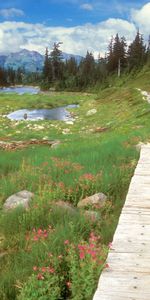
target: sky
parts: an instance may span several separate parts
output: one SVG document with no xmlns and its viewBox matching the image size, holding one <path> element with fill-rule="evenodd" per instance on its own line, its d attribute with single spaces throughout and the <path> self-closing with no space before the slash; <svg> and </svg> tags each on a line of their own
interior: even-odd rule
<svg viewBox="0 0 150 300">
<path fill-rule="evenodd" d="M 51 51 L 54 42 L 62 42 L 61 46 L 61 50 L 65 52 L 85 56 L 87 50 L 90 51 L 97 57 L 99 53 L 104 56 L 111 37 L 116 35 L 116 33 L 127 38 L 128 44 L 134 39 L 137 29 L 139 28 L 146 41 L 150 33 L 150 2 L 142 0 L 92 0 L 93 1 L 85 0 L 0 0 L 0 54 L 7 54 L 11 52 L 16 52 L 22 49 L 34 50 L 44 54 L 47 46 Z"/>
</svg>

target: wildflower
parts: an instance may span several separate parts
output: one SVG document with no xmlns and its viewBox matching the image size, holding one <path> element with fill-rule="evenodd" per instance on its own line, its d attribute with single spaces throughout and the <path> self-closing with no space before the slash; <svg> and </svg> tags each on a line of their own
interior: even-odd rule
<svg viewBox="0 0 150 300">
<path fill-rule="evenodd" d="M 38 235 L 41 235 L 43 233 L 42 229 L 38 229 L 38 233 L 37 231 Z"/>
<path fill-rule="evenodd" d="M 39 280 L 44 280 L 44 276 L 40 273 L 38 273 L 37 278 Z"/>
<path fill-rule="evenodd" d="M 94 248 L 96 246 L 92 243 L 88 246 L 90 246 L 90 248 Z"/>
<path fill-rule="evenodd" d="M 71 288 L 71 282 L 67 281 L 69 282 L 66 282 L 67 287 L 70 288 Z"/>
<path fill-rule="evenodd" d="M 85 257 L 85 253 L 84 252 L 80 252 L 79 257 L 80 255 L 80 259 L 84 259 Z"/>
<path fill-rule="evenodd" d="M 65 245 L 69 244 L 69 240 L 65 240 L 64 243 Z"/>
<path fill-rule="evenodd" d="M 38 236 L 34 236 L 33 239 L 34 241 L 38 241 L 39 237 L 38 239 Z"/>
<path fill-rule="evenodd" d="M 37 266 L 33 266 L 33 271 L 37 271 L 38 269 L 38 267 Z"/>
<path fill-rule="evenodd" d="M 78 248 L 80 251 L 84 251 L 86 248 L 86 246 L 84 245 L 80 245 L 79 243 Z"/>
<path fill-rule="evenodd" d="M 42 272 L 46 272 L 47 270 L 47 268 L 46 267 L 42 267 L 41 270 Z"/>
<path fill-rule="evenodd" d="M 91 181 L 95 180 L 95 176 L 93 174 L 89 173 L 86 173 L 82 175 L 79 179 L 83 180 L 87 180 Z"/>
<path fill-rule="evenodd" d="M 48 236 L 47 232 L 46 231 L 43 235 L 44 238 L 47 238 Z"/>
<path fill-rule="evenodd" d="M 54 268 L 50 268 L 50 266 L 48 269 L 49 273 L 53 273 L 51 274 L 55 273 L 55 269 Z"/>
<path fill-rule="evenodd" d="M 96 251 L 92 251 L 94 250 L 90 251 L 90 255 L 91 255 L 93 259 L 96 258 Z"/>
<path fill-rule="evenodd" d="M 114 249 L 111 247 L 113 247 L 112 243 L 111 241 L 108 245 L 109 249 Z"/>
</svg>

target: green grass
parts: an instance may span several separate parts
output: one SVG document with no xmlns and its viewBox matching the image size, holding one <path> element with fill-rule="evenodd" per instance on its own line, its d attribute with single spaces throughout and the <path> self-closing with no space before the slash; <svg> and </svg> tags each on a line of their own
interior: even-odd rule
<svg viewBox="0 0 150 300">
<path fill-rule="evenodd" d="M 0 150 L 0 203 L 1 211 L 0 224 L 1 232 L 0 236 L 1 252 L 7 254 L 0 258 L 2 265 L 2 279 L 0 283 L 0 299 L 5 300 L 17 299 L 20 287 L 29 280 L 34 265 L 43 264 L 49 251 L 56 256 L 64 252 L 64 241 L 68 240 L 73 244 L 78 244 L 82 240 L 87 241 L 91 230 L 101 236 L 101 245 L 107 245 L 112 239 L 121 209 L 124 203 L 130 180 L 137 162 L 139 155 L 134 146 L 140 141 L 146 142 L 150 140 L 149 105 L 135 88 L 148 89 L 149 84 L 150 72 L 146 69 L 132 79 L 124 77 L 116 81 L 114 86 L 100 91 L 96 94 L 67 93 L 43 95 L 0 95 L 0 114 L 2 115 L 21 108 L 40 108 L 61 106 L 67 104 L 78 103 L 79 107 L 73 111 L 76 117 L 74 124 L 70 125 L 63 122 L 50 120 L 34 122 L 28 121 L 15 122 L 1 116 L 0 123 L 1 139 L 9 141 L 14 140 L 27 140 L 33 138 L 43 139 L 46 135 L 49 139 L 58 139 L 62 142 L 55 150 L 45 146 L 30 146 L 24 150 L 10 151 Z M 83 212 L 77 209 L 77 204 L 80 199 L 98 192 L 104 192 L 108 198 L 105 206 L 101 209 L 96 209 L 98 216 L 97 222 L 93 222 L 84 217 Z M 28 211 L 24 211 L 20 208 L 9 213 L 4 213 L 2 207 L 7 197 L 23 189 L 33 191 L 35 196 Z M 24 237 L 35 228 L 47 229 L 50 225 L 54 230 L 45 242 L 30 245 Z M 75 212 L 69 214 L 58 208 L 54 208 L 54 203 L 58 200 L 68 201 L 74 206 Z M 87 116 L 87 112 L 94 108 L 98 111 L 93 116 Z M 35 124 L 43 125 L 43 130 L 35 130 Z M 62 133 L 65 128 L 70 128 L 70 133 L 65 135 Z M 87 174 L 91 174 L 94 179 L 90 180 L 85 179 Z M 62 299 L 70 299 L 69 293 Z M 106 128 L 106 131 L 100 131 L 100 128 Z"/>
</svg>

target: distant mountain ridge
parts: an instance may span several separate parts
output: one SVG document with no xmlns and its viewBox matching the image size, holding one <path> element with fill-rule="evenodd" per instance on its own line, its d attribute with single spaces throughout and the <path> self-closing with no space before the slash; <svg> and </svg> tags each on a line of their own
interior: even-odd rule
<svg viewBox="0 0 150 300">
<path fill-rule="evenodd" d="M 15 70 L 16 70 L 19 68 L 23 68 L 26 70 L 24 71 L 31 72 L 42 71 L 44 63 L 45 56 L 36 51 L 30 51 L 26 49 L 22 49 L 21 51 L 15 53 L 11 53 L 7 55 L 0 55 L 0 67 L 5 68 L 5 69 L 12 68 Z M 70 58 L 70 57 L 74 57 L 78 64 L 80 62 L 83 58 L 82 56 L 70 54 L 63 52 L 62 53 L 62 57 L 64 61 Z"/>
</svg>

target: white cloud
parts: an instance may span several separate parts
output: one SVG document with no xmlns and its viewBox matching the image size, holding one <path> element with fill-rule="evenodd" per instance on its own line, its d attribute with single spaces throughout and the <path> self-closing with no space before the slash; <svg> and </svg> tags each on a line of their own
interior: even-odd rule
<svg viewBox="0 0 150 300">
<path fill-rule="evenodd" d="M 91 11 L 93 10 L 93 6 L 92 5 L 88 3 L 83 3 L 85 4 L 80 5 L 80 8 L 84 10 Z"/>
<path fill-rule="evenodd" d="M 134 39 L 136 32 L 136 28 L 139 27 L 141 32 L 145 34 L 145 33 L 149 34 L 150 22 L 149 16 L 150 14 L 150 2 L 138 10 L 132 10 L 131 14 L 132 18 L 130 21 L 119 19 L 112 18 L 102 22 L 95 24 L 90 24 L 92 23 L 81 25 L 83 26 L 57 27 L 48 26 L 45 24 L 36 24 L 21 22 L 15 22 L 7 21 L 0 23 L 0 53 L 6 53 L 19 51 L 21 49 L 25 48 L 29 50 L 35 50 L 40 52 L 44 54 L 45 50 L 47 46 L 51 49 L 54 42 L 64 42 L 61 46 L 61 50 L 68 53 L 72 53 L 81 55 L 85 55 L 87 50 L 92 51 L 95 57 L 97 56 L 99 52 L 104 55 L 107 50 L 107 47 L 111 37 L 117 33 L 121 36 L 125 36 L 129 44 Z"/>
<path fill-rule="evenodd" d="M 145 35 L 149 35 L 150 33 L 150 2 L 148 2 L 148 3 L 144 5 L 141 9 L 138 10 L 132 9 L 131 14 L 131 19 L 134 23 L 135 21 L 136 26 L 139 27 L 140 31 Z"/>
<path fill-rule="evenodd" d="M 24 14 L 24 12 L 22 10 L 14 8 L 10 8 L 6 9 L 0 9 L 0 16 L 1 16 L 7 19 L 7 18 L 18 17 L 23 16 Z"/>
<path fill-rule="evenodd" d="M 94 25 L 92 24 L 86 24 L 82 26 L 70 27 L 49 27 L 45 25 L 41 24 L 33 24 L 21 22 L 2 22 L 0 25 L 0 53 L 5 53 L 14 52 L 19 50 L 25 48 L 29 50 L 35 50 L 41 53 L 45 53 L 45 47 L 52 48 L 54 42 L 60 41 L 64 43 L 61 46 L 62 51 L 81 55 L 85 55 L 87 50 L 92 51 L 95 56 L 97 56 L 99 52 L 103 54 L 107 51 L 107 47 L 111 36 L 116 34 L 118 32 L 120 36 L 125 35 L 129 41 L 133 39 L 136 32 L 135 26 L 127 21 L 119 19 L 108 19 L 108 20 Z"/>
</svg>

